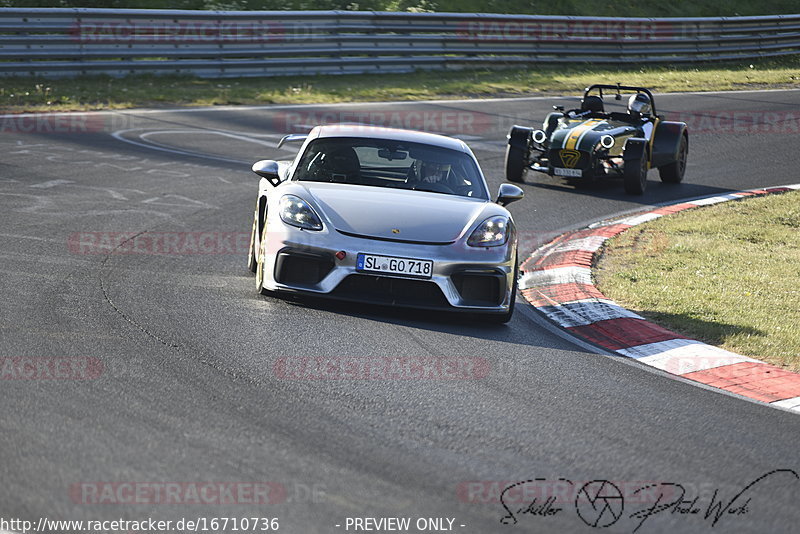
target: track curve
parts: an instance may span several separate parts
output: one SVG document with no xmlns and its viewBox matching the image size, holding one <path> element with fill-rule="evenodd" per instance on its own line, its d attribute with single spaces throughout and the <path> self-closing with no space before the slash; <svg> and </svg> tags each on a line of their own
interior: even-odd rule
<svg viewBox="0 0 800 534">
<path fill-rule="evenodd" d="M 494 192 L 502 181 L 503 139 L 511 123 L 540 121 L 551 105 L 572 99 L 549 99 L 182 110 L 148 110 L 90 115 L 95 131 L 0 133 L 0 202 L 5 222 L 0 232 L 3 305 L 0 344 L 3 358 L 96 357 L 105 363 L 103 375 L 91 380 L 4 380 L 0 513 L 3 517 L 80 519 L 278 516 L 284 533 L 340 532 L 348 517 L 450 517 L 459 532 L 495 533 L 506 514 L 496 493 L 510 483 L 543 477 L 581 482 L 605 479 L 630 488 L 639 481 L 680 483 L 706 507 L 714 489 L 731 498 L 748 483 L 775 469 L 800 470 L 796 453 L 800 424 L 795 416 L 690 385 L 589 352 L 557 336 L 518 311 L 508 326 L 486 326 L 443 315 L 312 301 L 292 301 L 257 297 L 244 261 L 256 181 L 247 168 L 253 160 L 290 154 L 275 147 L 280 134 L 327 114 L 345 120 L 382 114 L 407 122 L 424 121 L 461 136 L 473 147 Z M 652 181 L 643 197 L 627 197 L 618 182 L 575 189 L 556 180 L 528 177 L 525 200 L 510 206 L 528 250 L 566 229 L 644 205 L 794 181 L 800 137 L 791 124 L 800 105 L 800 91 L 658 95 L 660 111 L 691 114 L 696 120 L 685 184 L 675 186 Z M 269 481 L 284 485 L 287 500 L 273 504 L 162 504 L 149 500 L 100 505 L 73 489 L 97 482 Z M 460 377 L 395 380 L 291 380 L 276 373 L 276 362 L 308 357 L 372 359 L 403 358 L 415 362 L 477 358 L 485 372 Z M 784 470 L 753 488 L 748 513 L 720 519 L 727 532 L 791 532 L 800 518 L 800 482 Z M 586 527 L 573 499 L 561 499 L 557 514 L 518 516 L 518 530 L 575 531 Z M 712 531 L 711 519 L 666 512 L 645 520 L 639 532 Z M 642 518 L 629 515 L 649 503 L 633 501 L 611 530 L 631 532 Z M 755 125 L 710 132 L 735 111 L 756 119 Z"/>
</svg>

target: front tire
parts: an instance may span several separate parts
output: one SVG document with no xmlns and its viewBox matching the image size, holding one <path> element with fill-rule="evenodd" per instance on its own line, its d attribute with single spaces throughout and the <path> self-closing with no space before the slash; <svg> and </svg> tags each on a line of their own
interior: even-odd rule
<svg viewBox="0 0 800 534">
<path fill-rule="evenodd" d="M 506 180 L 517 183 L 524 183 L 524 178 L 523 176 L 527 158 L 525 153 L 522 149 L 508 145 L 505 156 Z"/>
<path fill-rule="evenodd" d="M 686 135 L 682 135 L 679 150 L 678 157 L 675 162 L 659 167 L 659 173 L 662 182 L 676 184 L 681 182 L 684 176 L 688 155 L 688 139 Z"/>
<path fill-rule="evenodd" d="M 261 237 L 258 257 L 256 260 L 256 290 L 261 295 L 266 295 L 270 292 L 263 287 L 264 279 L 264 268 L 267 231 L 267 225 L 265 224 Z"/>
<path fill-rule="evenodd" d="M 634 160 L 626 161 L 624 167 L 623 174 L 625 193 L 633 195 L 641 195 L 645 192 L 647 181 L 647 176 L 648 168 L 646 155 L 638 160 Z"/>
</svg>

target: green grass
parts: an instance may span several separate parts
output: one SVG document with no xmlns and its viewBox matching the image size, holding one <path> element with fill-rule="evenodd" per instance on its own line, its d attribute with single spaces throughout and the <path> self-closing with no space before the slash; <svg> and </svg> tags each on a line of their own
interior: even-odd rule
<svg viewBox="0 0 800 534">
<path fill-rule="evenodd" d="M 796 371 L 800 371 L 800 227 L 800 191 L 754 198 L 680 212 L 633 228 L 609 241 L 596 271 L 598 286 L 603 293 L 620 304 L 672 330 L 734 352 L 747 355 Z"/>
<path fill-rule="evenodd" d="M 800 55 L 784 59 L 685 67 L 618 68 L 609 66 L 540 66 L 523 69 L 489 69 L 401 74 L 246 78 L 228 80 L 146 75 L 118 78 L 95 76 L 55 80 L 24 78 L 0 79 L 0 109 L 11 112 L 116 109 L 139 107 L 322 103 L 342 102 L 514 96 L 545 94 L 576 94 L 591 83 L 620 82 L 646 86 L 660 92 L 800 87 Z"/>
</svg>

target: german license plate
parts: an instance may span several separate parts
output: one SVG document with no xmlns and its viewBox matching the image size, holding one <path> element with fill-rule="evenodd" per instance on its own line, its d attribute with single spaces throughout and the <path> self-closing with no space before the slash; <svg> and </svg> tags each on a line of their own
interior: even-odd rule
<svg viewBox="0 0 800 534">
<path fill-rule="evenodd" d="M 560 168 L 556 167 L 554 170 L 554 174 L 558 176 L 573 177 L 582 177 L 582 170 L 578 169 Z"/>
<path fill-rule="evenodd" d="M 433 269 L 433 261 L 429 260 L 396 257 L 358 253 L 357 258 L 356 270 L 363 272 L 402 275 L 423 278 L 431 278 Z"/>
</svg>

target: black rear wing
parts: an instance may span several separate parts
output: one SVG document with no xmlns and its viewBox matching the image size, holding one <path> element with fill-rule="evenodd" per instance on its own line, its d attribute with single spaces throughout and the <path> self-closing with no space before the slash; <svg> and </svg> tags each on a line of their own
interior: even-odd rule
<svg viewBox="0 0 800 534">
<path fill-rule="evenodd" d="M 621 99 L 621 91 L 641 92 L 646 94 L 650 98 L 653 116 L 657 116 L 655 101 L 653 95 L 649 89 L 643 87 L 631 86 L 626 86 L 618 84 L 595 84 L 585 88 L 583 96 L 586 97 L 593 91 L 597 90 L 601 98 L 603 97 L 603 90 L 606 89 L 614 92 L 617 100 Z"/>
</svg>

